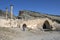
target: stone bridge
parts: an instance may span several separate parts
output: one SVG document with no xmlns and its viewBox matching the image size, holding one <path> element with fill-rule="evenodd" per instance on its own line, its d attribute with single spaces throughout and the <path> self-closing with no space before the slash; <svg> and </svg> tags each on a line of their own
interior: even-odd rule
<svg viewBox="0 0 60 40">
<path fill-rule="evenodd" d="M 41 18 L 39 19 L 29 20 L 17 19 L 12 20 L 14 19 L 0 19 L 0 27 L 18 27 L 22 28 L 22 27 L 25 23 L 27 26 L 27 28 L 34 29 L 50 29 L 54 30 L 56 28 L 52 25 L 54 25 L 54 22 L 51 20 L 47 18 Z"/>
</svg>

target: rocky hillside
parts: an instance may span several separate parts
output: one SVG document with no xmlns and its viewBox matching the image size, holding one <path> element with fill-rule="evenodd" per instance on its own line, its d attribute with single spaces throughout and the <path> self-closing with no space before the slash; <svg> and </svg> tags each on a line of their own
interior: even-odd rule
<svg viewBox="0 0 60 40">
<path fill-rule="evenodd" d="M 33 11 L 21 10 L 23 11 L 19 11 L 19 13 L 18 18 L 21 19 L 31 19 L 42 18 L 48 18 L 54 21 L 58 21 L 56 22 L 60 23 L 60 16 L 56 15 L 52 15 L 41 13 Z"/>
<path fill-rule="evenodd" d="M 56 15 L 52 15 L 41 13 L 33 11 L 23 10 L 18 12 L 20 13 L 19 14 L 17 18 L 19 19 L 23 19 L 27 20 L 30 19 L 43 18 L 48 18 L 59 23 L 60 23 L 60 16 Z M 0 18 L 5 18 L 6 14 L 6 12 L 1 10 L 0 11 Z M 8 14 L 8 18 L 10 18 L 10 11 Z M 15 18 L 17 17 L 13 15 L 14 19 Z"/>
</svg>

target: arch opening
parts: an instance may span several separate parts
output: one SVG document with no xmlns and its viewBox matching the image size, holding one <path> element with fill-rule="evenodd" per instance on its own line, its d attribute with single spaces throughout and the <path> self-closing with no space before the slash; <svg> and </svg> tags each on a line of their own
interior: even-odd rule
<svg viewBox="0 0 60 40">
<path fill-rule="evenodd" d="M 24 24 L 22 26 L 24 32 L 25 30 L 27 26 L 28 25 Z"/>
<path fill-rule="evenodd" d="M 43 25 L 43 29 L 46 30 L 51 30 L 52 28 L 48 21 L 46 20 Z"/>
</svg>

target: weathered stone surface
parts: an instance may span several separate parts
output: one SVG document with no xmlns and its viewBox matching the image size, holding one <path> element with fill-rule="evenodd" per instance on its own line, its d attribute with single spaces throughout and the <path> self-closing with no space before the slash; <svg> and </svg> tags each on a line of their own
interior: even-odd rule
<svg viewBox="0 0 60 40">
<path fill-rule="evenodd" d="M 8 20 L 4 19 L 0 19 L 0 27 L 20 27 L 22 29 L 23 24 L 26 24 L 27 26 L 27 28 L 34 29 L 38 29 L 39 28 L 43 29 L 43 25 L 46 20 L 50 23 L 48 24 L 50 25 L 54 28 L 55 27 L 53 23 L 55 22 L 51 22 L 53 21 L 47 18 L 40 18 L 40 19 L 28 20 L 14 19 L 16 20 L 12 19 L 6 19 Z M 48 26 L 48 27 L 49 27 L 50 26 Z"/>
</svg>

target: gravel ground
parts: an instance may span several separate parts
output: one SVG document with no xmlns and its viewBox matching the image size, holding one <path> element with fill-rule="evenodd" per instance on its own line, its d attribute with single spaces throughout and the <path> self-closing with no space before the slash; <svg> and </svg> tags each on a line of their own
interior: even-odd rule
<svg viewBox="0 0 60 40">
<path fill-rule="evenodd" d="M 35 30 L 29 31 L 23 31 L 19 28 L 7 28 L 3 27 L 3 29 L 1 26 L 0 31 L 0 40 L 60 40 L 60 31 L 44 31 L 46 32 L 42 31 L 33 31 Z"/>
</svg>

